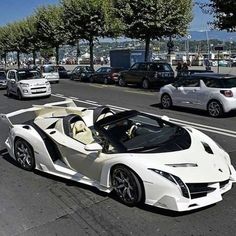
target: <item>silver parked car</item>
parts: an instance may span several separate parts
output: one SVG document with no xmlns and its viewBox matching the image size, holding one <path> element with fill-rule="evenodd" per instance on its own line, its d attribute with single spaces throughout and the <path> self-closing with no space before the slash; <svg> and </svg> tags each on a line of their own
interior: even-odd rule
<svg viewBox="0 0 236 236">
<path fill-rule="evenodd" d="M 202 73 L 200 74 L 195 74 L 181 79 L 172 84 L 166 85 L 160 89 L 160 96 L 161 104 L 163 108 L 171 108 L 171 106 L 179 106 L 199 109 L 203 110 L 207 110 L 210 116 L 215 117 L 219 117 L 228 112 L 236 109 L 236 77 L 232 75 L 209 73 Z"/>
</svg>

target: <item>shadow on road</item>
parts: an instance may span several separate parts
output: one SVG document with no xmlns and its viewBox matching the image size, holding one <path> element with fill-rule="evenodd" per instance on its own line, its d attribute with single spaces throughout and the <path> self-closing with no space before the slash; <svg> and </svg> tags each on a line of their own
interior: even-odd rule
<svg viewBox="0 0 236 236">
<path fill-rule="evenodd" d="M 203 116 L 211 118 L 208 114 L 207 111 L 203 110 L 196 109 L 192 108 L 188 108 L 173 106 L 175 107 L 171 107 L 171 109 L 167 109 L 171 111 L 171 110 L 179 112 L 188 113 L 195 114 L 193 115 Z M 236 117 L 236 111 L 231 111 L 228 113 L 224 114 L 222 118 L 229 118 Z M 152 104 L 149 106 L 156 108 L 158 108 L 164 110 L 166 109 L 163 109 L 161 103 L 155 103 L 157 104 Z M 218 119 L 217 117 L 216 119 Z"/>
<path fill-rule="evenodd" d="M 76 181 L 65 179 L 61 177 L 55 176 L 54 175 L 39 171 L 40 170 L 34 170 L 33 173 L 40 176 L 50 179 L 57 182 L 63 183 L 68 186 L 76 187 L 93 192 L 93 193 L 105 198 L 108 197 L 120 203 L 121 204 L 123 204 L 119 199 L 113 191 L 109 194 L 103 192 L 98 190 L 96 187 L 90 186 L 76 182 Z M 164 209 L 152 206 L 146 205 L 144 203 L 140 203 L 137 207 L 142 210 L 165 216 L 174 217 L 179 217 L 188 215 L 197 212 L 210 208 L 216 204 L 199 209 L 190 211 L 182 212 L 178 212 Z M 8 154 L 7 149 L 2 149 L 4 150 L 0 150 L 0 157 L 1 157 L 8 162 L 19 168 L 20 168 L 17 162 Z"/>
</svg>

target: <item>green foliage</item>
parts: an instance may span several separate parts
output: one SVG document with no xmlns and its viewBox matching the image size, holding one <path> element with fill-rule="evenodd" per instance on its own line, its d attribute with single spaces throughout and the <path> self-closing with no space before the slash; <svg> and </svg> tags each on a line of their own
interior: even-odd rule
<svg viewBox="0 0 236 236">
<path fill-rule="evenodd" d="M 43 42 L 45 47 L 51 46 L 52 47 L 57 47 L 64 43 L 65 41 L 64 26 L 62 18 L 62 8 L 58 6 L 52 5 L 50 5 L 46 7 L 45 6 L 39 7 L 35 12 L 35 16 L 36 20 L 35 24 L 37 32 L 38 38 Z"/>
<path fill-rule="evenodd" d="M 124 32 L 125 36 L 132 38 L 146 39 L 148 36 L 152 39 L 159 39 L 164 36 L 175 35 L 185 35 L 188 27 L 192 19 L 192 0 L 141 0 L 143 1 L 135 0 L 113 0 L 113 3 L 116 10 L 116 16 L 122 20 L 124 25 Z"/>
<path fill-rule="evenodd" d="M 112 36 L 113 32 L 110 29 L 114 26 L 111 26 L 110 14 L 108 10 L 110 5 L 108 0 L 62 0 L 63 12 L 63 18 L 65 26 L 71 38 L 78 39 L 78 38 L 82 39 L 89 40 L 93 38 L 108 36 Z"/>
<path fill-rule="evenodd" d="M 213 15 L 214 18 L 212 23 L 211 24 L 214 28 L 222 30 L 226 30 L 231 32 L 235 32 L 236 30 L 236 1 L 234 0 L 210 0 L 205 3 L 199 3 L 199 4 L 205 13 L 209 14 L 209 13 Z"/>
</svg>

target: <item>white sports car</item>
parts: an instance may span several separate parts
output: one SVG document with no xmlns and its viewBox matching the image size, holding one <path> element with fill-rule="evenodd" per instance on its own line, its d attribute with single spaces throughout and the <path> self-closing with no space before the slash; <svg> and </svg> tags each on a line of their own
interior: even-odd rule
<svg viewBox="0 0 236 236">
<path fill-rule="evenodd" d="M 229 156 L 221 147 L 210 138 L 196 129 L 189 127 L 182 127 L 170 122 L 167 117 L 159 118 L 132 110 L 114 114 L 108 107 L 87 108 L 77 107 L 71 99 L 60 102 L 42 105 L 35 105 L 31 108 L 21 110 L 7 114 L 1 114 L 1 118 L 10 126 L 9 136 L 6 141 L 6 146 L 11 157 L 13 157 L 23 169 L 28 170 L 37 169 L 58 176 L 96 187 L 100 190 L 108 193 L 113 190 L 121 201 L 131 207 L 141 202 L 154 206 L 177 211 L 188 211 L 210 205 L 222 200 L 222 194 L 230 190 L 236 179 L 235 169 L 231 164 Z M 22 124 L 12 124 L 9 118 L 32 110 L 35 114 L 35 120 Z"/>
</svg>

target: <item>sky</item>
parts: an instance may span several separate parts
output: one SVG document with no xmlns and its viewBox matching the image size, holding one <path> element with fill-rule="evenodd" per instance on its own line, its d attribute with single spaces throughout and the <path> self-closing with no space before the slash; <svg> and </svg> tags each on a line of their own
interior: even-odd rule
<svg viewBox="0 0 236 236">
<path fill-rule="evenodd" d="M 2 26 L 8 23 L 9 23 L 23 19 L 25 17 L 32 15 L 35 9 L 39 6 L 51 4 L 56 4 L 60 2 L 60 0 L 0 0 L 0 26 Z M 200 8 L 196 6 L 195 6 L 193 11 L 194 17 L 194 18 L 190 26 L 190 30 L 197 31 L 204 31 L 209 29 L 207 22 L 209 21 L 210 17 L 209 15 L 206 15 L 202 13 Z M 206 0 L 196 0 L 199 2 L 208 1 Z"/>
</svg>

